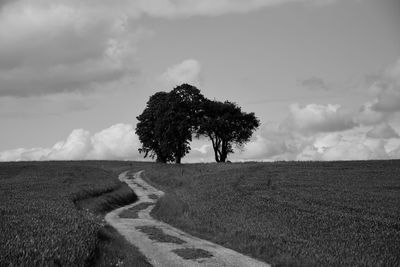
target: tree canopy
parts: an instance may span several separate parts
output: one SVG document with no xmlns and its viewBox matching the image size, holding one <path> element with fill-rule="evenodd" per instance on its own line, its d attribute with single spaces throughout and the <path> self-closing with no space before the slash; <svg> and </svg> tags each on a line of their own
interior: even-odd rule
<svg viewBox="0 0 400 267">
<path fill-rule="evenodd" d="M 259 122 L 253 113 L 248 113 L 242 112 L 240 107 L 236 104 L 228 101 L 222 102 L 206 99 L 197 88 L 188 84 L 183 84 L 168 92 L 158 92 L 150 97 L 143 112 L 137 117 L 138 121 L 136 132 L 142 145 L 139 149 L 139 153 L 144 153 L 144 157 L 156 157 L 158 162 L 169 162 L 174 161 L 179 164 L 182 158 L 190 151 L 190 141 L 192 141 L 192 136 L 207 136 L 211 141 L 213 146 L 216 162 L 226 162 L 228 154 L 233 153 L 233 145 L 240 146 L 249 141 L 254 130 L 258 128 Z"/>
<path fill-rule="evenodd" d="M 156 156 L 158 162 L 165 162 L 174 161 L 180 163 L 182 157 L 190 151 L 189 145 L 193 135 L 197 129 L 200 118 L 202 104 L 205 98 L 196 87 L 186 84 L 182 84 L 168 93 L 164 92 L 159 92 L 150 97 L 145 109 L 142 114 L 137 117 L 139 122 L 136 128 L 136 132 L 143 146 L 139 150 L 145 157 L 149 156 L 153 158 Z"/>
<path fill-rule="evenodd" d="M 145 158 L 149 156 L 152 158 L 157 157 L 157 162 L 167 162 L 173 160 L 173 156 L 170 150 L 166 146 L 167 141 L 163 136 L 163 132 L 164 125 L 163 120 L 159 120 L 169 109 L 168 103 L 169 101 L 169 97 L 168 93 L 164 92 L 158 92 L 151 96 L 142 114 L 137 117 L 138 123 L 136 128 L 136 132 L 143 147 L 139 148 L 139 153 L 144 153 Z"/>
<path fill-rule="evenodd" d="M 242 112 L 240 107 L 235 103 L 227 101 L 223 102 L 207 100 L 204 106 L 205 111 L 200 124 L 200 127 L 197 133 L 199 135 L 205 135 L 211 140 L 214 152 L 216 162 L 226 162 L 228 154 L 233 153 L 233 145 L 240 146 L 249 141 L 252 134 L 259 126 L 259 122 L 254 113 L 248 113 Z"/>
</svg>

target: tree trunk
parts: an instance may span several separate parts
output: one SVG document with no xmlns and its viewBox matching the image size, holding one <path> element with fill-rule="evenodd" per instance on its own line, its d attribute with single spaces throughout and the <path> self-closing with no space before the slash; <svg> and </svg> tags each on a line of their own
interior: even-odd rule
<svg viewBox="0 0 400 267">
<path fill-rule="evenodd" d="M 220 158 L 220 162 L 225 162 L 227 158 L 227 142 L 223 141 L 222 142 L 221 149 Z"/>
<path fill-rule="evenodd" d="M 220 162 L 226 162 L 227 157 L 226 153 L 222 153 L 220 157 Z"/>
<path fill-rule="evenodd" d="M 213 146 L 215 157 L 216 162 L 220 162 L 219 156 L 218 153 L 218 148 L 214 147 Z"/>
<path fill-rule="evenodd" d="M 175 163 L 177 164 L 181 164 L 181 157 L 175 157 Z"/>
<path fill-rule="evenodd" d="M 218 149 L 217 140 L 214 140 L 214 139 L 210 133 L 209 138 L 211 139 L 214 152 L 215 160 L 216 162 L 220 162 L 219 161 Z"/>
</svg>

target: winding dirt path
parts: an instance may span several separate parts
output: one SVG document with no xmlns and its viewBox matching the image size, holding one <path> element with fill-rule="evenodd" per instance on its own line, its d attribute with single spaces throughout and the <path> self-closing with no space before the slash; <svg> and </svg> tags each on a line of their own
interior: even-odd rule
<svg viewBox="0 0 400 267">
<path fill-rule="evenodd" d="M 128 171 L 120 174 L 119 179 L 127 184 L 132 188 L 139 199 L 137 202 L 117 209 L 112 211 L 105 216 L 105 220 L 142 252 L 153 266 L 173 267 L 184 266 L 236 266 L 240 267 L 249 266 L 271 266 L 267 264 L 211 242 L 197 238 L 167 224 L 154 219 L 149 215 L 156 202 L 164 193 L 145 182 L 141 177 L 141 172 L 133 173 Z"/>
</svg>

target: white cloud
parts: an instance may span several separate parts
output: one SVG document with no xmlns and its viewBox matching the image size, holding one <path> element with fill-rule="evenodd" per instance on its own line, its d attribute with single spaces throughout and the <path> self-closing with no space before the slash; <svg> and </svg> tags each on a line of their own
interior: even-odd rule
<svg viewBox="0 0 400 267">
<path fill-rule="evenodd" d="M 211 145 L 209 144 L 204 144 L 199 147 L 195 147 L 191 150 L 196 151 L 204 155 L 208 153 L 211 147 Z"/>
<path fill-rule="evenodd" d="M 394 137 L 387 139 L 383 136 L 373 138 L 365 134 L 372 128 L 368 126 L 358 127 L 340 132 L 318 133 L 311 136 L 306 136 L 299 132 L 294 132 L 288 128 L 281 125 L 269 123 L 264 125 L 261 129 L 254 133 L 253 139 L 241 149 L 230 155 L 228 159 L 233 161 L 250 160 L 266 161 L 285 160 L 355 160 L 400 158 L 400 138 Z M 116 160 L 143 160 L 143 156 L 139 154 L 137 149 L 140 145 L 138 138 L 134 133 L 134 127 L 129 124 L 117 124 L 92 135 L 88 131 L 81 129 L 74 130 L 64 141 L 60 141 L 50 148 L 22 148 L 0 152 L 0 161 L 43 160 L 82 160 L 93 159 Z M 183 162 L 214 162 L 214 153 L 210 141 L 205 138 L 192 140 L 190 153 L 184 157 Z"/>
<path fill-rule="evenodd" d="M 82 129 L 77 129 L 72 131 L 72 132 L 65 141 L 61 141 L 57 143 L 51 148 L 51 152 L 45 156 L 46 159 L 55 160 L 67 160 L 85 158 L 88 153 L 92 148 L 90 134 L 89 132 Z"/>
<path fill-rule="evenodd" d="M 359 125 L 353 122 L 357 113 L 339 111 L 340 105 L 324 105 L 310 104 L 302 107 L 296 104 L 290 106 L 290 111 L 289 118 L 279 123 L 273 124 L 266 124 L 254 134 L 253 138 L 249 143 L 245 145 L 242 152 L 238 151 L 230 157 L 236 160 L 246 159 L 270 161 L 279 160 L 358 160 L 377 159 L 400 158 L 400 139 L 398 134 L 395 129 L 400 128 L 400 122 L 393 119 L 393 126 L 388 123 L 386 117 L 381 117 L 382 121 L 377 120 L 371 125 Z"/>
<path fill-rule="evenodd" d="M 288 160 L 357 160 L 380 159 L 386 159 L 392 157 L 390 153 L 395 148 L 400 147 L 398 143 L 393 146 L 387 146 L 387 141 L 384 139 L 369 138 L 365 133 L 367 129 L 359 127 L 344 131 L 331 133 L 320 133 L 313 136 L 308 139 L 298 137 L 293 140 L 298 143 L 298 149 L 294 154 L 280 153 L 286 156 L 281 159 Z"/>
<path fill-rule="evenodd" d="M 324 152 L 320 155 L 321 160 L 360 160 L 383 159 L 387 159 L 388 155 L 384 147 L 385 142 L 381 140 L 374 141 L 366 139 L 353 139 L 352 136 L 347 136 L 341 138 L 339 142 L 334 146 L 327 147 Z"/>
<path fill-rule="evenodd" d="M 23 148 L 19 148 L 17 149 L 9 150 L 0 152 L 0 161 L 24 161 L 39 160 L 45 156 L 50 153 L 51 149 L 41 148 L 29 148 L 31 149 Z"/>
<path fill-rule="evenodd" d="M 258 131 L 254 133 L 252 140 L 245 145 L 242 151 L 238 151 L 232 156 L 236 159 L 255 160 L 292 160 L 301 148 L 303 144 L 307 142 L 307 138 L 299 135 L 295 132 L 291 131 L 286 127 L 282 127 L 282 124 L 276 123 L 268 123 L 263 125 Z"/>
<path fill-rule="evenodd" d="M 400 158 L 400 138 L 397 132 L 400 127 L 400 118 L 371 109 L 372 102 L 366 102 L 358 112 L 354 112 L 345 109 L 339 105 L 332 105 L 310 104 L 302 106 L 295 104 L 289 105 L 289 116 L 281 122 L 264 124 L 253 136 L 252 140 L 245 145 L 242 151 L 237 151 L 228 158 L 232 160 L 261 160 L 265 161 L 284 160 L 358 160 Z"/>
<path fill-rule="evenodd" d="M 386 149 L 390 151 L 388 153 L 390 158 L 395 158 L 399 159 L 400 157 L 400 139 L 395 139 L 396 143 Z M 390 143 L 390 142 L 391 141 L 387 142 Z"/>
<path fill-rule="evenodd" d="M 340 131 L 352 128 L 356 126 L 356 124 L 353 119 L 351 113 L 343 108 L 339 105 L 330 105 L 332 104 L 325 105 L 313 104 L 309 104 L 305 106 L 301 106 L 298 104 L 291 104 L 290 107 L 290 116 L 288 120 L 290 127 L 293 127 L 303 132 L 308 133 L 329 132 L 336 131 Z"/>
<path fill-rule="evenodd" d="M 135 133 L 133 126 L 128 124 L 116 124 L 107 129 L 101 131 L 95 134 L 92 138 L 92 146 L 93 148 L 88 155 L 88 158 L 95 159 L 128 159 L 137 158 L 138 156 L 137 150 L 140 144 L 138 139 Z"/>
<path fill-rule="evenodd" d="M 199 137 L 201 138 L 194 138 L 190 144 L 191 148 L 190 152 L 182 159 L 182 162 L 186 163 L 207 162 L 213 162 L 214 160 L 214 154 L 212 146 L 210 142 L 207 138 L 203 137 Z"/>
<path fill-rule="evenodd" d="M 170 67 L 160 76 L 160 80 L 169 86 L 175 86 L 180 85 L 184 83 L 187 83 L 195 86 L 199 86 L 201 84 L 200 79 L 201 81 L 201 65 L 197 60 L 193 59 L 187 59 L 182 62 L 177 64 Z"/>
<path fill-rule="evenodd" d="M 120 160 L 139 160 L 143 158 L 138 153 L 139 142 L 138 138 L 134 132 L 134 127 L 129 124 L 116 124 L 91 136 L 88 131 L 81 129 L 76 129 L 68 136 L 66 140 L 58 142 L 51 148 L 22 148 L 0 152 L 0 161 L 15 161 L 38 160 L 76 160 L 97 159 Z"/>
</svg>

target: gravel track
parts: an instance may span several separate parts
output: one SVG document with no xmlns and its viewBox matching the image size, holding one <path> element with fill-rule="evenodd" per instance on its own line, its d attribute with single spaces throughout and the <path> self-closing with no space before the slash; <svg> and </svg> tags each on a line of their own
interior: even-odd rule
<svg viewBox="0 0 400 267">
<path fill-rule="evenodd" d="M 170 225 L 154 219 L 149 215 L 158 199 L 164 195 L 164 193 L 145 182 L 141 177 L 143 171 L 135 173 L 127 171 L 119 174 L 119 179 L 129 185 L 138 197 L 138 201 L 134 203 L 114 210 L 108 213 L 105 217 L 106 222 L 112 226 L 131 243 L 138 248 L 153 266 L 173 267 L 186 266 L 228 266 L 232 267 L 259 266 L 270 266 L 270 265 L 208 241 L 195 237 L 180 230 Z M 120 217 L 119 214 L 127 210 L 131 213 L 136 213 L 132 218 Z M 138 209 L 136 206 L 142 203 L 146 203 L 146 205 L 140 205 L 145 209 Z"/>
</svg>

